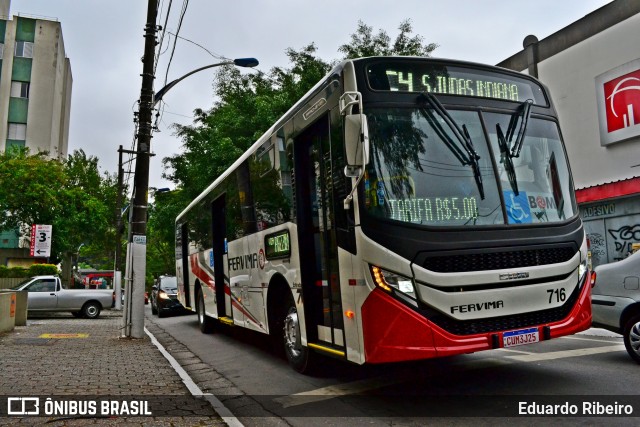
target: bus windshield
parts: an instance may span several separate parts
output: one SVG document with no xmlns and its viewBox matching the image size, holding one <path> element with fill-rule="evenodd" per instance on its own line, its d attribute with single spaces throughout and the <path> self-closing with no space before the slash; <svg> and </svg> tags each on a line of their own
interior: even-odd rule
<svg viewBox="0 0 640 427">
<path fill-rule="evenodd" d="M 512 118 L 512 114 L 484 113 L 474 111 L 448 110 L 450 118 L 460 127 L 466 128 L 476 161 L 472 163 L 443 116 L 432 113 L 430 109 L 418 106 L 414 108 L 371 108 L 367 110 L 371 148 L 371 154 L 364 178 L 364 200 L 367 212 L 374 217 L 426 226 L 472 226 L 534 223 L 562 221 L 573 216 L 576 211 L 566 159 L 556 124 L 550 121 L 529 119 L 517 158 L 501 149 L 497 129 L 507 130 Z M 482 126 L 483 119 L 488 132 L 489 142 Z M 478 184 L 478 173 L 482 184 Z M 499 168 L 494 172 L 494 164 Z"/>
</svg>

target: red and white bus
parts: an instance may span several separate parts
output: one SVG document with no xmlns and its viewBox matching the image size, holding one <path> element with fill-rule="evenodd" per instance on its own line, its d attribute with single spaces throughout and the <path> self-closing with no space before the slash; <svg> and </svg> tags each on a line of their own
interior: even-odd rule
<svg viewBox="0 0 640 427">
<path fill-rule="evenodd" d="M 532 343 L 586 330 L 591 324 L 590 288 L 585 235 L 576 204 L 571 173 L 555 109 L 547 89 L 532 77 L 494 67 L 452 60 L 402 57 L 375 57 L 343 61 L 303 97 L 248 150 L 179 215 L 176 221 L 176 262 L 180 302 L 197 312 L 202 332 L 209 332 L 220 322 L 271 335 L 283 343 L 289 362 L 299 373 L 308 370 L 319 353 L 358 364 L 417 360 Z"/>
</svg>

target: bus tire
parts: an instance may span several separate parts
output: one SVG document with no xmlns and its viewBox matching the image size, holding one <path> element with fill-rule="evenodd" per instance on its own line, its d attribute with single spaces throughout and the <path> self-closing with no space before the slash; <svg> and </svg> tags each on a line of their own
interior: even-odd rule
<svg viewBox="0 0 640 427">
<path fill-rule="evenodd" d="M 636 363 L 640 364 L 640 313 L 633 316 L 625 323 L 623 331 L 623 337 L 625 346 L 628 353 L 631 357 Z"/>
<path fill-rule="evenodd" d="M 198 294 L 198 300 L 197 311 L 199 327 L 202 333 L 209 334 L 214 332 L 214 326 L 213 319 L 206 315 L 204 298 L 202 290 Z"/>
<path fill-rule="evenodd" d="M 307 374 L 311 372 L 313 367 L 313 353 L 306 347 L 301 344 L 300 324 L 296 307 L 294 301 L 290 298 L 286 307 L 282 330 L 285 354 L 289 363 L 295 371 L 303 374 Z"/>
</svg>

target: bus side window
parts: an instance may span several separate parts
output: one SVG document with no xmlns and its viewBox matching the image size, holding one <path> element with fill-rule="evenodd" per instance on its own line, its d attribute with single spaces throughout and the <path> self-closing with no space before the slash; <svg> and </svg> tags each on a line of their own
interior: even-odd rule
<svg viewBox="0 0 640 427">
<path fill-rule="evenodd" d="M 261 231 L 286 222 L 290 220 L 291 202 L 291 189 L 290 168 L 288 160 L 284 152 L 284 137 L 274 134 L 269 141 L 263 144 L 262 150 L 250 164 L 251 176 L 251 189 L 255 210 L 255 215 L 257 231 Z"/>
</svg>

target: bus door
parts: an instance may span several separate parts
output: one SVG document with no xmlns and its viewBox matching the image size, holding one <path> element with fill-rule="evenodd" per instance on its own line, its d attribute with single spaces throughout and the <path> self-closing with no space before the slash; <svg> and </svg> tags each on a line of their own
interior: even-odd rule
<svg viewBox="0 0 640 427">
<path fill-rule="evenodd" d="M 225 277 L 229 277 L 225 273 L 226 245 L 225 241 L 226 235 L 226 214 L 225 195 L 223 194 L 212 202 L 211 206 L 212 228 L 212 264 L 214 271 L 215 295 L 218 318 L 222 320 L 226 318 L 231 318 L 232 314 L 231 300 L 230 296 L 226 291 L 228 284 L 225 283 Z"/>
<path fill-rule="evenodd" d="M 343 323 L 339 284 L 338 261 L 334 215 L 331 154 L 330 149 L 328 116 L 325 116 L 300 135 L 294 143 L 295 172 L 297 200 L 298 239 L 306 329 L 308 342 L 335 347 L 344 347 Z"/>
<path fill-rule="evenodd" d="M 190 308 L 191 306 L 191 301 L 189 274 L 189 247 L 188 224 L 183 222 L 180 227 L 180 241 L 179 243 L 181 252 L 181 269 L 185 307 Z"/>
</svg>

